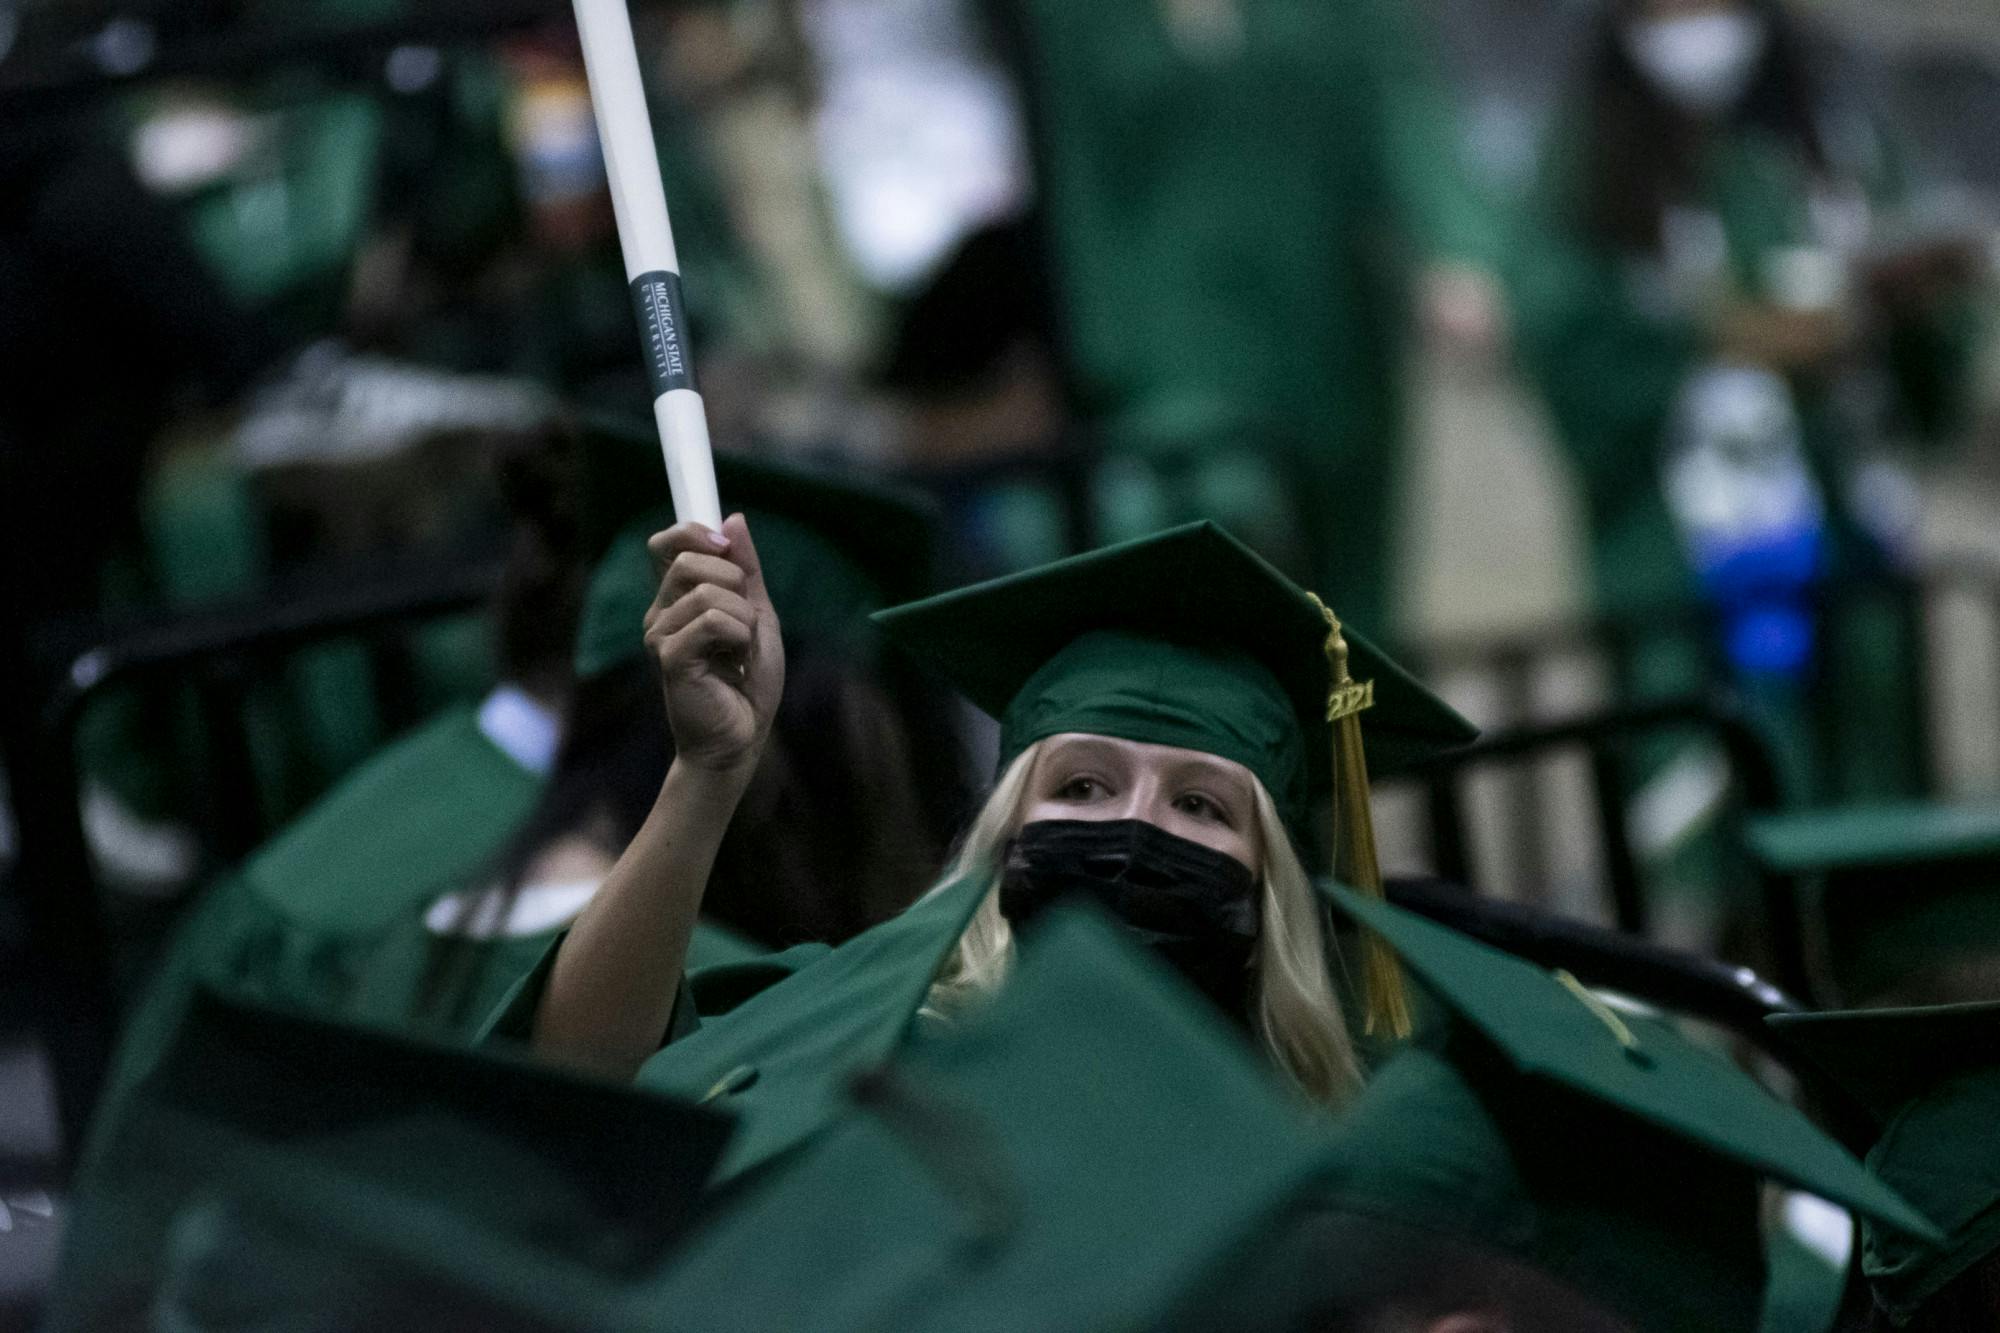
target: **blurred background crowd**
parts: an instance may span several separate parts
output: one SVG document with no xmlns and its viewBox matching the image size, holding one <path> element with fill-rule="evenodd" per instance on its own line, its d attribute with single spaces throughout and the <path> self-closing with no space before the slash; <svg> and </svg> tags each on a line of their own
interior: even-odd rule
<svg viewBox="0 0 2000 1333">
<path fill-rule="evenodd" d="M 1383 791 L 1384 864 L 1760 967 L 1802 994 L 1866 998 L 1822 912 L 1777 910 L 1807 884 L 1744 830 L 1774 810 L 1965 811 L 2000 793 L 2000 86 L 2000 12 L 1968 0 L 633 0 L 704 394 L 719 452 L 880 480 L 930 497 L 945 585 L 1199 517 L 1216 517 L 1409 662 L 1490 736 L 1482 760 Z M 619 746 L 635 696 L 574 688 L 571 641 L 605 537 L 576 457 L 578 416 L 646 421 L 649 400 L 574 25 L 561 0 L 0 0 L 0 782 L 0 1233 L 0 1305 L 29 1298 L 54 1241 L 34 1242 L 120 1016 L 201 894 L 412 726 L 516 692 L 549 727 L 600 738 L 581 789 L 601 795 L 646 766 Z M 853 934 L 925 883 L 984 774 L 992 739 L 917 690 L 828 677 L 796 763 L 914 774 L 859 807 L 914 864 L 829 904 L 744 894 L 728 924 L 765 946 Z M 568 821 L 611 855 L 634 816 L 613 800 Z M 2000 818 L 1970 816 L 1969 857 L 2000 858 Z"/>
</svg>

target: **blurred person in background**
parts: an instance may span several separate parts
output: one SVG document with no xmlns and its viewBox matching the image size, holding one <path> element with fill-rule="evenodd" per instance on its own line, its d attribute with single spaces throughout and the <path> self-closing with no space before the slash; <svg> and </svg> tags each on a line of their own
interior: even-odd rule
<svg viewBox="0 0 2000 1333">
<path fill-rule="evenodd" d="M 1903 570 L 1911 563 L 1919 497 L 1911 461 L 1951 435 L 1966 388 L 1978 246 L 1964 220 L 1927 215 L 1891 133 L 1833 77 L 1788 12 L 1773 0 L 1608 0 L 1585 50 L 1576 92 L 1544 152 L 1543 177 L 1513 264 L 1512 289 L 1522 363 L 1547 400 L 1585 502 L 1594 597 L 1599 609 L 1627 619 L 1703 600 L 1720 616 L 1721 654 L 1773 721 L 1790 777 L 1818 797 L 1907 790 L 1914 777 L 1909 749 L 1895 740 L 1920 726 L 1890 686 L 1910 649 L 1883 623 L 1846 619 L 1838 642 L 1816 643 L 1812 599 L 1829 579 Z M 1864 752 L 1812 755 L 1798 701 L 1804 680 L 1837 670 L 1843 706 L 1864 709 L 1877 725 Z M 1640 655 L 1627 691 L 1658 696 L 1698 687 L 1710 649 L 1659 640 Z"/>
<path fill-rule="evenodd" d="M 200 900 L 134 1008 L 93 1141 L 106 1140 L 131 1089 L 159 1061 L 196 985 L 388 1028 L 464 1038 L 589 903 L 600 881 L 651 809 L 672 756 L 657 684 L 637 631 L 657 581 L 644 541 L 658 514 L 604 535 L 659 488 L 657 442 L 650 430 L 558 428 L 503 442 L 503 483 L 515 513 L 516 541 L 493 615 L 503 680 L 478 707 L 453 707 L 382 750 Z M 928 515 L 897 496 L 724 457 L 720 483 L 756 511 L 767 531 L 767 575 L 788 613 L 795 685 L 720 853 L 709 913 L 736 933 L 704 925 L 693 947 L 705 965 L 745 961 L 774 946 L 843 939 L 902 908 L 934 875 L 965 800 L 965 772 L 940 695 L 884 659 L 864 617 L 891 595 L 925 588 Z"/>
<path fill-rule="evenodd" d="M 1123 538 L 1192 516 L 1216 517 L 1291 570 L 1343 591 L 1343 612 L 1369 632 L 1389 633 L 1390 524 L 1403 455 L 1406 351 L 1418 323 L 1468 345 L 1490 346 L 1500 335 L 1496 226 L 1461 164 L 1461 138 L 1416 6 L 1394 0 L 1117 0 L 1080 6 L 1056 0 L 1016 0 L 993 7 L 1023 91 L 1039 200 L 1036 222 L 1054 295 L 1054 349 L 1072 403 L 1110 458 L 1099 481 L 1103 536 Z"/>
</svg>

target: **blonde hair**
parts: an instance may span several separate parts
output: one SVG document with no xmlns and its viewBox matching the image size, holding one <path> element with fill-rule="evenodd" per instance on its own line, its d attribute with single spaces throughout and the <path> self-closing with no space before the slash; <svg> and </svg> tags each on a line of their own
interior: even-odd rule
<svg viewBox="0 0 2000 1333">
<path fill-rule="evenodd" d="M 1273 1060 L 1311 1100 L 1339 1107 L 1359 1088 L 1362 1076 L 1339 1000 L 1328 974 L 1328 945 L 1315 895 L 1274 805 L 1261 783 L 1254 783 L 1256 823 L 1264 850 L 1261 925 L 1254 965 L 1256 983 L 1251 1022 Z M 1001 855 L 1019 823 L 1040 743 L 1029 746 L 1009 764 L 963 839 L 959 851 L 932 892 L 974 876 L 984 876 L 990 885 L 931 988 L 924 1012 L 947 1019 L 998 988 L 1013 965 L 1013 933 L 999 906 Z"/>
</svg>

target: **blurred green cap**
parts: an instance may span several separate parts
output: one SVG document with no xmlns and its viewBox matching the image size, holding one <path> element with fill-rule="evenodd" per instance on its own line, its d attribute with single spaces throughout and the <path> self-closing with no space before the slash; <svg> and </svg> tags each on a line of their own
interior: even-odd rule
<svg viewBox="0 0 2000 1333">
<path fill-rule="evenodd" d="M 1005 1327 L 1043 1330 L 1159 1327 L 1161 1318 L 1318 1177 L 1328 1161 L 1328 1142 L 1248 1043 L 1116 927 L 1081 905 L 1056 908 L 1021 950 L 1017 970 L 985 1009 L 847 1080 L 840 1117 L 827 1133 L 692 1238 L 663 1276 L 650 1303 L 690 1326 L 840 1329 Z"/>
<path fill-rule="evenodd" d="M 259 1005 L 199 990 L 163 1063 L 136 1087 L 111 1137 L 78 1189 L 51 1307 L 52 1328 L 154 1326 L 143 1314 L 167 1304 L 231 1312 L 230 1327 L 290 1327 L 313 1290 L 399 1302 L 393 1286 L 412 1270 L 450 1275 L 440 1288 L 498 1309 L 537 1305 L 518 1285 L 522 1271 L 609 1279 L 657 1264 L 683 1230 L 732 1129 L 724 1114 L 519 1060 Z"/>
<path fill-rule="evenodd" d="M 1900 1323 L 1909 1319 L 1935 1292 L 2000 1247 L 2000 1000 L 1919 1008 L 1860 1010 L 1775 1016 L 1767 1020 L 1881 1119 L 1885 1128 L 1866 1158 L 1871 1171 L 1918 1207 L 1944 1233 L 1941 1241 L 1864 1221 L 1862 1264 L 1880 1305 Z"/>
<path fill-rule="evenodd" d="M 717 486 L 727 512 L 743 511 L 759 551 L 766 583 L 789 643 L 825 645 L 842 652 L 865 652 L 875 641 L 868 614 L 889 603 L 921 595 L 932 588 L 937 537 L 937 512 L 926 499 L 873 478 L 717 453 Z M 574 657 L 575 674 L 583 679 L 640 657 L 644 653 L 642 623 L 660 583 L 645 541 L 673 522 L 656 437 L 650 424 L 590 418 L 581 432 L 585 549 L 604 549 L 588 582 Z"/>
<path fill-rule="evenodd" d="M 1329 885 L 1336 907 L 1382 935 L 1455 1019 L 1439 1049 L 1412 1047 L 1391 1058 L 1338 1126 L 1343 1154 L 1333 1193 L 1338 1205 L 1479 1242 L 1512 1255 L 1649 1330 L 1754 1328 L 1766 1291 L 1757 1182 L 1773 1178 L 1888 1223 L 1925 1233 L 1928 1222 L 1825 1134 L 1734 1066 L 1697 1046 L 1663 1021 L 1612 1007 L 1580 984 L 1393 906 Z"/>
</svg>

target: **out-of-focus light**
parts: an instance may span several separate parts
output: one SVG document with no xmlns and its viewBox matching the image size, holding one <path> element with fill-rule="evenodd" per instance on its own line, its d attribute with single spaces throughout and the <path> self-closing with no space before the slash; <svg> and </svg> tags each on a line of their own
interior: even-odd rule
<svg viewBox="0 0 2000 1333">
<path fill-rule="evenodd" d="M 436 83 L 442 71 L 442 57 L 438 48 L 425 45 L 402 45 L 393 49 L 386 58 L 384 72 L 386 80 L 391 89 L 400 94 L 413 94 L 423 91 Z"/>
<path fill-rule="evenodd" d="M 132 143 L 133 164 L 142 183 L 158 193 L 177 194 L 205 187 L 239 172 L 245 162 L 273 136 L 269 122 L 217 104 L 189 104 L 155 114 L 137 126 Z"/>
<path fill-rule="evenodd" d="M 0 61 L 4 61 L 12 50 L 18 37 L 20 22 L 18 13 L 12 7 L 0 7 Z"/>
<path fill-rule="evenodd" d="M 153 60 L 157 47 L 156 34 L 151 24 L 137 18 L 119 17 L 108 22 L 92 40 L 91 53 L 99 68 L 105 73 L 115 76 L 127 76 L 137 73 Z"/>
</svg>

